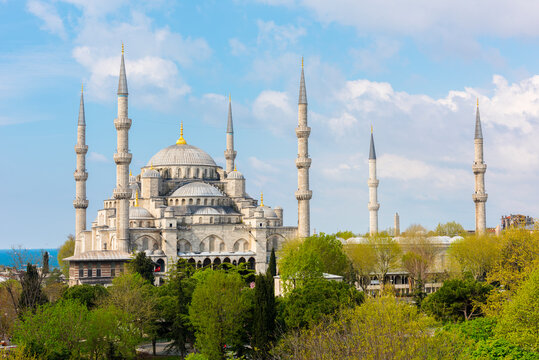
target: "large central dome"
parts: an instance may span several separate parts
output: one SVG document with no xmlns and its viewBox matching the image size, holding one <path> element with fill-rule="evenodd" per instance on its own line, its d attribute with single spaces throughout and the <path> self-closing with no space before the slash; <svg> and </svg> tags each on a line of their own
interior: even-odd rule
<svg viewBox="0 0 539 360">
<path fill-rule="evenodd" d="M 185 144 L 181 144 L 179 145 L 175 144 L 161 150 L 150 159 L 148 166 L 191 166 L 195 165 L 202 166 L 217 166 L 211 156 L 201 149 L 191 145 Z"/>
</svg>

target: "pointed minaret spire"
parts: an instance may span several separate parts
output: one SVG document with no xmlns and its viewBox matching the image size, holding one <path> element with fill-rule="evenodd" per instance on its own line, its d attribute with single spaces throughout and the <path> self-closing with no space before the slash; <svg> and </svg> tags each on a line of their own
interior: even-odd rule
<svg viewBox="0 0 539 360">
<path fill-rule="evenodd" d="M 376 156 L 374 144 L 373 131 L 372 124 L 371 127 L 371 137 L 370 141 L 369 162 L 369 177 L 368 181 L 369 193 L 369 201 L 368 206 L 370 222 L 369 221 L 370 229 L 369 231 L 372 236 L 378 232 L 378 212 L 380 205 L 377 200 L 377 188 L 379 184 L 379 181 L 376 176 Z"/>
<path fill-rule="evenodd" d="M 226 149 L 224 153 L 226 161 L 226 174 L 232 172 L 235 167 L 234 163 L 237 152 L 234 149 L 234 138 L 233 123 L 231 103 L 231 96 L 229 93 L 228 120 L 227 124 L 226 141 Z"/>
<path fill-rule="evenodd" d="M 124 45 L 122 42 L 122 47 L 121 62 L 120 69 L 119 82 L 117 95 L 123 95 L 127 96 L 128 95 L 128 91 L 126 75 L 124 60 Z"/>
<path fill-rule="evenodd" d="M 117 151 L 114 155 L 114 159 L 117 169 L 116 187 L 113 192 L 113 195 L 116 200 L 116 247 L 112 250 L 117 250 L 127 253 L 129 249 L 129 201 L 132 195 L 132 191 L 129 187 L 129 164 L 131 163 L 132 155 L 129 151 L 129 142 L 128 140 L 129 132 L 132 122 L 128 117 L 128 96 L 127 83 L 124 60 L 124 49 L 122 43 L 122 51 L 120 69 L 118 92 L 118 114 L 114 122 L 115 127 L 117 131 Z"/>
<path fill-rule="evenodd" d="M 475 131 L 474 144 L 474 162 L 472 167 L 475 178 L 475 190 L 473 195 L 473 199 L 475 206 L 476 234 L 484 234 L 486 231 L 486 203 L 488 196 L 485 192 L 485 184 L 484 177 L 487 166 L 484 161 L 483 156 L 483 138 L 480 117 L 478 99 L 477 102 Z"/>
<path fill-rule="evenodd" d="M 88 201 L 86 198 L 86 183 L 88 176 L 85 166 L 85 157 L 88 150 L 88 147 L 85 142 L 85 130 L 86 126 L 85 121 L 85 117 L 83 93 L 83 89 L 81 85 L 81 95 L 77 131 L 77 143 L 75 147 L 76 157 L 76 169 L 74 176 L 76 183 L 76 194 L 75 199 L 73 202 L 76 214 L 75 225 L 75 237 L 76 241 L 75 246 L 75 254 L 77 255 L 84 251 L 83 246 L 84 242 L 80 235 L 86 228 L 86 210 L 88 206 Z"/>
<path fill-rule="evenodd" d="M 302 62 L 298 108 L 298 125 L 296 129 L 296 135 L 298 139 L 298 155 L 296 161 L 296 165 L 298 173 L 298 188 L 295 194 L 298 204 L 298 237 L 303 238 L 310 236 L 310 200 L 312 197 L 312 192 L 309 188 L 309 169 L 311 165 L 311 159 L 308 152 L 308 140 L 311 130 L 308 126 L 308 109 L 303 64 L 303 57 Z"/>
<path fill-rule="evenodd" d="M 302 59 L 302 64 L 301 71 L 300 86 L 299 99 L 298 104 L 307 104 L 307 98 L 305 80 L 304 75 L 303 56 Z"/>
</svg>

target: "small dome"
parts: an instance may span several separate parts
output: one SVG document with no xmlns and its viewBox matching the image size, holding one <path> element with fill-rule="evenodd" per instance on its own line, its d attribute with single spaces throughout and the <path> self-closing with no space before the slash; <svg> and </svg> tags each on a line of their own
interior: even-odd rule
<svg viewBox="0 0 539 360">
<path fill-rule="evenodd" d="M 275 218 L 277 219 L 278 217 L 274 211 L 274 210 L 267 206 L 260 206 L 255 210 L 259 211 L 263 211 L 263 214 L 264 218 L 269 218 L 267 219 Z"/>
<path fill-rule="evenodd" d="M 140 197 L 141 191 L 139 186 L 137 182 L 129 184 L 129 189 L 133 190 L 132 191 L 131 199 L 135 199 L 136 197 L 136 193 L 138 192 Z"/>
<path fill-rule="evenodd" d="M 227 178 L 230 179 L 244 179 L 242 173 L 236 170 L 232 171 L 233 172 L 228 173 Z"/>
<path fill-rule="evenodd" d="M 153 169 L 148 169 L 143 173 L 142 178 L 159 178 L 161 177 L 158 171 L 157 171 Z"/>
<path fill-rule="evenodd" d="M 211 166 L 216 167 L 217 165 L 210 155 L 201 149 L 191 145 L 185 144 L 178 145 L 174 144 L 161 150 L 150 159 L 148 166 L 152 165 L 155 166 L 199 166 Z"/>
<path fill-rule="evenodd" d="M 174 211 L 174 208 L 170 206 L 169 206 L 165 208 L 165 211 L 168 211 L 166 212 L 170 211 Z"/>
<path fill-rule="evenodd" d="M 132 219 L 144 219 L 153 218 L 149 211 L 142 207 L 129 207 L 129 218 Z"/>
<path fill-rule="evenodd" d="M 221 214 L 217 209 L 209 207 L 203 207 L 205 208 L 198 209 L 195 213 L 195 215 L 219 215 Z"/>
<path fill-rule="evenodd" d="M 223 195 L 217 188 L 213 186 L 206 183 L 200 182 L 192 182 L 182 186 L 176 190 L 174 192 L 171 196 L 174 197 L 222 197 Z"/>
</svg>

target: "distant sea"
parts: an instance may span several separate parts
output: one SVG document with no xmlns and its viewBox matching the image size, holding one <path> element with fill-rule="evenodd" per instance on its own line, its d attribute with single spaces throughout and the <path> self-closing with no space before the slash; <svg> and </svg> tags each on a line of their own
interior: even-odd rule
<svg viewBox="0 0 539 360">
<path fill-rule="evenodd" d="M 20 250 L 4 249 L 0 249 L 0 265 L 9 266 L 13 266 L 13 251 L 20 253 L 22 258 L 26 261 L 30 261 L 35 264 L 36 263 L 42 264 L 42 253 L 46 251 L 49 253 L 49 268 L 59 267 L 58 260 L 57 261 L 58 249 L 56 248 L 54 249 L 24 249 Z"/>
</svg>

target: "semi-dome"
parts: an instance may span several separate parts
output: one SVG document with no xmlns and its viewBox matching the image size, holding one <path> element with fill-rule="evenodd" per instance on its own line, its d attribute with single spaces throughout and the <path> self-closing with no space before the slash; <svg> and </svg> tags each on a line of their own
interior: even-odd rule
<svg viewBox="0 0 539 360">
<path fill-rule="evenodd" d="M 180 187 L 170 196 L 175 197 L 222 197 L 223 195 L 217 188 L 213 186 L 206 183 L 200 182 L 192 182 Z"/>
<path fill-rule="evenodd" d="M 143 178 L 159 178 L 160 176 L 159 172 L 153 169 L 147 169 L 142 175 Z"/>
<path fill-rule="evenodd" d="M 195 213 L 195 215 L 219 215 L 221 214 L 217 209 L 209 207 L 203 207 L 205 208 L 198 209 Z"/>
<path fill-rule="evenodd" d="M 269 219 L 272 218 L 278 218 L 274 210 L 267 206 L 260 206 L 255 210 L 259 211 L 263 211 L 264 217 Z"/>
<path fill-rule="evenodd" d="M 227 178 L 230 179 L 244 179 L 242 173 L 236 170 L 235 170 L 228 173 Z"/>
<path fill-rule="evenodd" d="M 149 211 L 142 207 L 135 207 L 131 206 L 130 208 L 129 206 L 129 218 L 132 219 L 144 219 L 153 218 Z"/>
<path fill-rule="evenodd" d="M 174 144 L 161 150 L 152 157 L 148 163 L 148 166 L 217 166 L 211 156 L 201 149 L 191 145 L 185 144 L 179 144 L 181 145 Z"/>
</svg>

